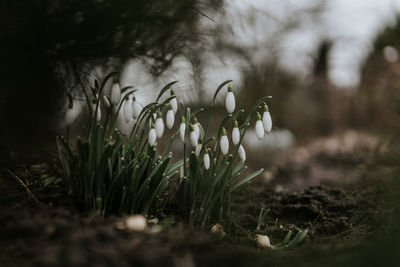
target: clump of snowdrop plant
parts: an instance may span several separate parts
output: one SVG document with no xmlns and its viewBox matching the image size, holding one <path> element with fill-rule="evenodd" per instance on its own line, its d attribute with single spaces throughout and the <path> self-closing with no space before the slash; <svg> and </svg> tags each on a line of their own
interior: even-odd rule
<svg viewBox="0 0 400 267">
<path fill-rule="evenodd" d="M 246 175 L 246 152 L 241 142 L 252 119 L 256 116 L 256 132 L 262 126 L 262 133 L 270 131 L 271 122 L 268 110 L 265 109 L 267 97 L 263 97 L 255 104 L 246 117 L 242 117 L 245 110 L 236 110 L 235 98 L 232 86 L 228 86 L 225 101 L 227 116 L 220 122 L 216 136 L 209 136 L 208 129 L 212 119 L 217 96 L 231 81 L 224 82 L 217 89 L 207 110 L 202 108 L 192 112 L 189 107 L 184 107 L 182 103 L 178 106 L 177 97 L 171 88 L 176 82 L 168 83 L 160 92 L 155 101 L 145 106 L 138 102 L 134 94 L 138 91 L 129 86 L 122 89 L 118 83 L 114 83 L 109 95 L 103 92 L 104 86 L 108 80 L 114 77 L 117 73 L 110 73 L 99 86 L 97 82 L 92 90 L 94 102 L 90 102 L 93 106 L 87 123 L 85 137 L 77 139 L 75 146 L 62 136 L 57 139 L 60 160 L 64 175 L 64 183 L 69 194 L 81 197 L 87 208 L 96 210 L 101 214 L 134 214 L 141 213 L 145 215 L 157 214 L 165 204 L 166 199 L 175 199 L 179 214 L 189 222 L 207 227 L 216 222 L 223 222 L 229 212 L 232 193 L 261 173 L 262 169 Z M 182 159 L 172 163 L 169 147 L 178 134 L 183 145 Z M 178 192 L 164 192 L 173 175 L 178 175 Z M 115 127 L 121 118 L 132 126 L 127 133 L 122 133 Z M 208 111 L 208 119 L 204 126 L 195 116 L 204 110 Z M 169 142 L 162 152 L 158 150 L 157 139 L 170 138 Z M 268 112 L 264 123 L 257 111 L 265 104 L 263 113 Z M 175 198 L 162 198 L 166 193 L 176 194 Z M 174 128 L 175 117 L 180 118 L 180 123 Z M 164 93 L 170 91 L 169 97 Z M 233 134 L 230 139 L 228 132 Z M 164 128 L 164 115 L 166 128 Z"/>
</svg>

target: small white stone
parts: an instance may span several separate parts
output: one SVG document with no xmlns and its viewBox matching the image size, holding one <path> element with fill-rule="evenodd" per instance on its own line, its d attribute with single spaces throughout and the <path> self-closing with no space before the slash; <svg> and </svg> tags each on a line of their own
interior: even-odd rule
<svg viewBox="0 0 400 267">
<path fill-rule="evenodd" d="M 142 215 L 131 215 L 133 216 L 129 216 L 126 220 L 126 225 L 129 230 L 136 231 L 142 231 L 146 229 L 147 227 L 147 222 L 146 218 Z"/>
<path fill-rule="evenodd" d="M 271 246 L 269 237 L 265 235 L 256 235 L 256 239 L 255 239 L 257 243 L 258 246 L 262 248 L 269 248 L 273 247 Z"/>
</svg>

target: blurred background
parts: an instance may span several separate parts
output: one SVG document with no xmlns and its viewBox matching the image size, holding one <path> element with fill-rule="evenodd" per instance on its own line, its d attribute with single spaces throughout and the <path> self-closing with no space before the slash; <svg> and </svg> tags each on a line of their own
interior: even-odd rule
<svg viewBox="0 0 400 267">
<path fill-rule="evenodd" d="M 179 100 L 194 107 L 204 106 L 208 104 L 216 87 L 225 80 L 232 79 L 239 108 L 248 108 L 260 97 L 266 95 L 274 96 L 269 103 L 274 125 L 272 133 L 264 138 L 262 145 L 254 140 L 254 133 L 248 132 L 245 142 L 250 165 L 267 167 L 265 179 L 279 177 L 283 181 L 286 176 L 298 175 L 299 184 L 318 184 L 321 179 L 327 182 L 343 177 L 361 176 L 366 164 L 385 151 L 385 142 L 399 131 L 400 71 L 400 2 L 395 0 L 357 0 L 351 1 L 337 0 L 277 1 L 239 0 L 235 1 L 213 0 L 124 1 L 96 0 L 9 1 L 0 3 L 0 80 L 1 94 L 0 107 L 1 139 L 4 146 L 12 147 L 24 143 L 53 142 L 55 134 L 65 131 L 63 123 L 69 95 L 79 99 L 88 93 L 88 88 L 111 71 L 120 71 L 119 81 L 122 86 L 133 85 L 138 91 L 140 101 L 144 104 L 150 102 L 161 87 L 170 81 L 179 80 L 175 90 Z M 222 111 L 223 93 L 219 99 Z"/>
</svg>

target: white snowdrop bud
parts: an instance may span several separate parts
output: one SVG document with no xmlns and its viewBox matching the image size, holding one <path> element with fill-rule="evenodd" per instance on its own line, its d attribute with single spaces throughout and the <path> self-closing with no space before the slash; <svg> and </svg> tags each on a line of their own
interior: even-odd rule
<svg viewBox="0 0 400 267">
<path fill-rule="evenodd" d="M 190 124 L 190 139 L 192 147 L 196 147 L 198 143 L 198 138 L 199 138 L 196 131 L 194 129 L 193 125 Z"/>
<path fill-rule="evenodd" d="M 193 127 L 195 132 L 196 132 L 198 137 L 200 137 L 200 128 L 199 123 L 196 116 L 195 118 L 194 116 L 193 123 Z"/>
<path fill-rule="evenodd" d="M 174 117 L 175 115 L 171 105 L 169 105 L 169 110 L 167 111 L 166 118 L 166 125 L 168 129 L 171 129 L 173 127 L 174 123 L 174 119 L 176 117 Z"/>
<path fill-rule="evenodd" d="M 82 106 L 76 103 L 72 102 L 68 104 L 69 105 L 65 115 L 65 125 L 69 125 L 74 122 L 79 115 L 82 109 Z"/>
<path fill-rule="evenodd" d="M 179 132 L 180 130 L 180 138 L 182 141 L 183 143 L 185 139 L 186 130 L 186 127 L 185 118 L 182 116 L 181 118 Z"/>
<path fill-rule="evenodd" d="M 154 127 L 152 127 L 149 132 L 148 140 L 151 147 L 152 146 L 155 144 L 157 136 L 156 129 L 155 131 Z"/>
<path fill-rule="evenodd" d="M 96 121 L 99 122 L 100 122 L 101 118 L 101 110 L 100 101 L 98 104 L 98 107 L 96 115 Z"/>
<path fill-rule="evenodd" d="M 238 153 L 240 160 L 244 162 L 246 159 L 246 154 L 244 149 L 242 145 L 240 145 L 238 151 Z"/>
<path fill-rule="evenodd" d="M 164 124 L 162 116 L 162 114 L 160 111 L 157 113 L 157 117 L 155 121 L 155 127 L 157 135 L 157 138 L 161 138 L 163 136 L 164 130 Z"/>
<path fill-rule="evenodd" d="M 226 129 L 224 128 L 222 128 L 222 134 L 220 140 L 220 145 L 221 151 L 225 156 L 228 152 L 229 148 L 229 141 L 226 134 Z"/>
<path fill-rule="evenodd" d="M 141 105 L 137 102 L 135 97 L 133 97 L 132 106 L 133 113 L 132 114 L 133 118 L 136 119 L 138 118 L 142 110 L 142 105 Z"/>
<path fill-rule="evenodd" d="M 271 116 L 269 112 L 268 106 L 265 103 L 264 106 L 264 111 L 262 119 L 264 129 L 266 133 L 267 133 L 271 132 L 272 126 L 272 121 Z"/>
<path fill-rule="evenodd" d="M 132 215 L 134 216 L 129 216 L 126 220 L 126 225 L 129 230 L 136 231 L 142 231 L 146 229 L 147 227 L 147 222 L 146 218 L 142 215 Z"/>
<path fill-rule="evenodd" d="M 176 96 L 175 98 L 171 99 L 170 102 L 169 102 L 172 107 L 173 112 L 176 114 L 178 107 L 177 100 Z M 175 94 L 173 90 L 171 90 L 170 94 L 172 95 L 170 96 L 175 96 Z"/>
<path fill-rule="evenodd" d="M 204 157 L 203 158 L 204 167 L 207 171 L 210 167 L 210 159 L 208 149 L 205 149 Z"/>
<path fill-rule="evenodd" d="M 228 93 L 227 93 L 225 101 L 226 109 L 228 112 L 229 113 L 233 113 L 235 109 L 235 99 L 234 95 L 232 91 L 232 87 L 228 86 Z"/>
<path fill-rule="evenodd" d="M 232 140 L 235 145 L 237 145 L 239 143 L 240 139 L 240 132 L 238 127 L 238 123 L 235 119 L 234 126 L 234 127 L 232 131 Z"/>
<path fill-rule="evenodd" d="M 265 235 L 256 235 L 256 241 L 258 246 L 262 248 L 270 248 L 273 246 L 271 246 L 269 237 Z"/>
<path fill-rule="evenodd" d="M 263 123 L 262 123 L 260 114 L 257 111 L 257 119 L 255 127 L 256 135 L 259 140 L 262 140 L 264 136 L 264 130 Z"/>
<path fill-rule="evenodd" d="M 132 107 L 132 103 L 133 99 L 131 98 L 134 96 L 130 95 L 129 96 L 128 100 L 124 102 L 123 113 L 124 119 L 126 123 L 129 123 L 132 119 L 132 112 L 133 114 Z"/>
<path fill-rule="evenodd" d="M 199 157 L 202 147 L 202 139 L 198 139 L 198 143 L 196 147 L 195 152 L 196 157 Z"/>
<path fill-rule="evenodd" d="M 121 100 L 121 92 L 120 85 L 118 83 L 114 83 L 111 90 L 110 101 L 111 99 L 111 104 L 114 104 L 112 105 L 117 106 Z"/>
</svg>

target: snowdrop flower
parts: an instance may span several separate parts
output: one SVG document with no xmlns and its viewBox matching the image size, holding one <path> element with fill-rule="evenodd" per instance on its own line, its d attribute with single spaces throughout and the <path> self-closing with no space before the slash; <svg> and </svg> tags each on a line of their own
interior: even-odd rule
<svg viewBox="0 0 400 267">
<path fill-rule="evenodd" d="M 271 132 L 272 126 L 272 121 L 271 116 L 269 112 L 268 106 L 265 103 L 264 106 L 264 111 L 262 119 L 264 129 L 266 133 L 267 133 Z"/>
<path fill-rule="evenodd" d="M 202 147 L 202 139 L 198 139 L 198 143 L 195 149 L 195 153 L 196 157 L 199 157 Z"/>
<path fill-rule="evenodd" d="M 172 89 L 170 93 L 172 95 L 170 96 L 175 96 L 175 98 L 171 99 L 170 102 L 169 102 L 172 107 L 173 112 L 176 114 L 178 106 L 177 101 L 177 99 L 173 90 Z"/>
<path fill-rule="evenodd" d="M 232 131 L 232 140 L 235 145 L 237 145 L 239 143 L 240 139 L 240 132 L 238 127 L 238 123 L 235 119 L 234 126 L 234 127 Z"/>
<path fill-rule="evenodd" d="M 166 124 L 168 129 L 171 129 L 173 127 L 174 123 L 174 118 L 175 114 L 173 110 L 172 106 L 170 103 L 169 108 L 166 115 Z"/>
<path fill-rule="evenodd" d="M 82 107 L 82 106 L 76 103 L 70 102 L 68 106 L 68 108 L 65 115 L 65 125 L 69 125 L 74 122 L 79 115 L 81 111 Z"/>
<path fill-rule="evenodd" d="M 194 130 L 197 134 L 198 137 L 200 137 L 200 128 L 199 123 L 197 117 L 194 117 L 193 122 L 193 126 Z"/>
<path fill-rule="evenodd" d="M 205 149 L 204 157 L 203 158 L 204 167 L 207 171 L 209 169 L 210 165 L 210 159 L 208 149 Z"/>
<path fill-rule="evenodd" d="M 242 145 L 240 145 L 238 151 L 238 153 L 240 160 L 244 162 L 246 159 L 246 154 L 244 149 Z"/>
<path fill-rule="evenodd" d="M 264 136 L 264 130 L 263 123 L 262 123 L 260 114 L 257 111 L 257 119 L 255 127 L 256 135 L 259 140 L 262 140 Z"/>
<path fill-rule="evenodd" d="M 232 87 L 230 86 L 228 86 L 228 93 L 227 93 L 225 101 L 226 109 L 228 112 L 229 113 L 233 113 L 235 109 L 235 99 L 234 95 L 232 91 Z"/>
<path fill-rule="evenodd" d="M 273 246 L 271 246 L 269 237 L 265 235 L 256 235 L 256 241 L 258 246 L 262 248 L 270 248 Z"/>
<path fill-rule="evenodd" d="M 179 127 L 180 134 L 180 138 L 182 141 L 183 143 L 185 139 L 186 130 L 186 126 L 185 119 L 182 115 L 180 122 L 180 129 Z"/>
<path fill-rule="evenodd" d="M 190 124 L 190 139 L 192 147 L 196 147 L 198 143 L 199 136 L 198 136 L 196 131 L 194 129 L 193 125 Z"/>
<path fill-rule="evenodd" d="M 156 129 L 153 127 L 152 127 L 149 132 L 148 140 L 151 147 L 152 146 L 155 144 L 157 136 Z"/>
<path fill-rule="evenodd" d="M 96 121 L 99 122 L 100 122 L 101 118 L 101 112 L 100 101 L 98 104 L 98 107 L 96 115 Z"/>
<path fill-rule="evenodd" d="M 137 102 L 135 97 L 133 97 L 132 105 L 132 109 L 133 111 L 132 115 L 134 119 L 138 118 L 142 110 L 142 106 Z"/>
<path fill-rule="evenodd" d="M 157 138 L 161 138 L 163 136 L 164 130 L 164 123 L 162 118 L 162 114 L 159 110 L 157 113 L 157 117 L 155 121 L 155 127 L 157 135 Z"/>
<path fill-rule="evenodd" d="M 110 98 L 111 102 L 114 106 L 117 106 L 121 100 L 121 94 L 120 85 L 118 83 L 114 83 L 111 90 L 111 94 Z"/>
<path fill-rule="evenodd" d="M 222 134 L 220 140 L 220 145 L 221 151 L 225 156 L 228 152 L 229 148 L 229 143 L 226 133 L 226 129 L 224 128 L 222 128 Z"/>
<path fill-rule="evenodd" d="M 128 100 L 124 103 L 123 112 L 124 118 L 126 123 L 129 123 L 132 119 L 132 115 L 133 111 L 132 110 L 132 106 L 133 96 L 131 95 L 130 94 Z"/>
</svg>

